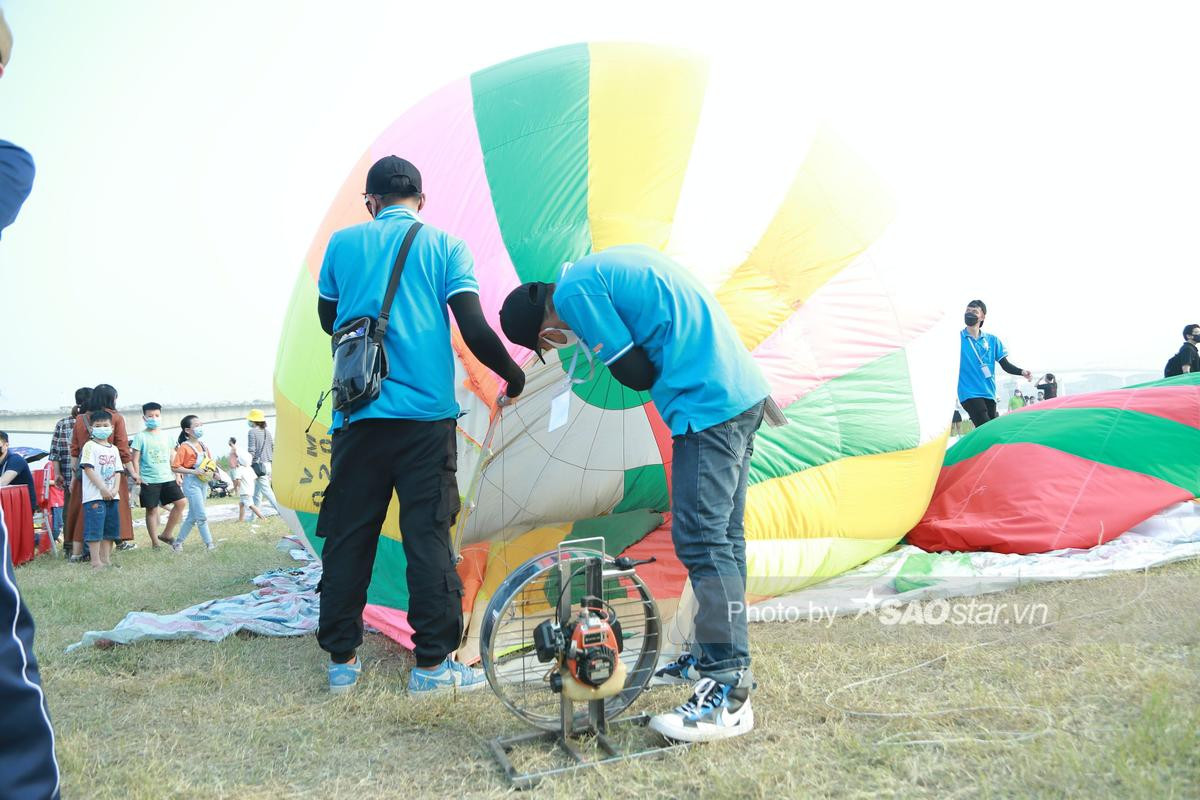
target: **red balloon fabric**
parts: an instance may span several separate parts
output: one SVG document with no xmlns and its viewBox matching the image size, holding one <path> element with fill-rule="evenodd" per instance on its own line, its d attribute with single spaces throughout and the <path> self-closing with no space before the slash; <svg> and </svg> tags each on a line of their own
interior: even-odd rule
<svg viewBox="0 0 1200 800">
<path fill-rule="evenodd" d="M 1200 375 L 1187 375 L 1121 390 L 1065 397 L 1040 403 L 1006 415 L 968 434 L 948 451 L 931 503 L 920 523 L 908 535 L 908 542 L 930 551 L 989 551 L 1020 554 L 1046 552 L 1063 548 L 1089 548 L 1112 539 L 1170 505 L 1196 497 L 1200 490 Z"/>
</svg>

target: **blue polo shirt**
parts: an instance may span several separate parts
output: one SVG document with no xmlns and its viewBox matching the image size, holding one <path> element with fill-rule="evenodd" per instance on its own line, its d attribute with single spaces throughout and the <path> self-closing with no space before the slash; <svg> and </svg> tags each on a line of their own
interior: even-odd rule
<svg viewBox="0 0 1200 800">
<path fill-rule="evenodd" d="M 349 421 L 378 418 L 432 421 L 455 418 L 460 412 L 454 393 L 454 358 L 451 344 L 448 299 L 459 292 L 479 292 L 470 252 L 461 240 L 426 224 L 414 239 L 392 306 L 389 326 L 384 341 L 390 369 L 377 399 L 352 414 Z M 362 316 L 378 317 L 396 256 L 409 227 L 419 220 L 416 214 L 403 206 L 392 206 L 381 211 L 375 220 L 335 232 L 327 247 L 318 282 L 320 297 L 337 302 L 336 328 Z M 333 412 L 333 431 L 342 425 L 342 413 Z"/>
<path fill-rule="evenodd" d="M 1008 355 L 1006 348 L 997 336 L 982 331 L 978 339 L 973 338 L 964 327 L 960 333 L 961 342 L 959 375 L 958 380 L 958 398 L 960 402 L 973 398 L 996 399 L 996 362 Z M 988 376 L 983 373 L 986 365 Z"/>
<path fill-rule="evenodd" d="M 552 300 L 559 315 L 604 364 L 611 364 L 636 345 L 644 348 L 658 375 L 649 393 L 673 436 L 701 431 L 731 419 L 764 399 L 770 393 L 768 384 L 717 301 L 689 272 L 656 250 L 640 245 L 620 245 L 587 256 L 563 270 Z"/>
</svg>

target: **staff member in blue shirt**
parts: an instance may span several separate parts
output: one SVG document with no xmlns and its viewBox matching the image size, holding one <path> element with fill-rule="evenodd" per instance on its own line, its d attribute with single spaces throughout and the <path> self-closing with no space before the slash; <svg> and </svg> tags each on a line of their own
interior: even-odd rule
<svg viewBox="0 0 1200 800">
<path fill-rule="evenodd" d="M 699 654 L 685 656 L 674 675 L 699 678 L 688 702 L 652 719 L 651 726 L 671 739 L 705 741 L 744 734 L 754 727 L 749 693 L 753 686 L 745 604 L 746 553 L 743 523 L 749 469 L 755 435 L 762 421 L 769 386 L 717 301 L 685 269 L 654 249 L 639 245 L 624 245 L 593 253 L 566 267 L 557 283 L 527 283 L 510 293 L 501 309 L 501 327 L 510 341 L 540 353 L 545 347 L 562 348 L 579 342 L 607 366 L 615 378 L 631 389 L 648 392 L 673 436 L 672 535 L 675 552 L 687 569 L 699 606 L 695 621 Z"/>
<path fill-rule="evenodd" d="M 334 412 L 330 478 L 318 519 L 317 534 L 325 538 L 318 643 L 332 657 L 328 670 L 331 692 L 353 689 L 362 670 L 355 651 L 362 644 L 362 617 L 379 537 L 393 490 L 398 497 L 409 594 L 408 621 L 412 627 L 416 665 L 409 678 L 409 694 L 475 689 L 487 684 L 482 674 L 448 658 L 462 637 L 461 587 L 448 534 L 459 509 L 455 421 L 460 412 L 454 393 L 454 364 L 447 307 L 452 310 L 464 341 L 478 359 L 508 382 L 507 395 L 515 398 L 524 387 L 525 375 L 484 320 L 470 253 L 463 241 L 425 224 L 416 233 L 399 281 L 384 342 L 390 368 L 377 399 L 351 414 L 346 427 L 341 412 Z M 357 317 L 378 317 L 392 268 L 403 240 L 425 202 L 420 173 L 412 163 L 392 155 L 378 160 L 367 173 L 364 200 L 372 221 L 334 232 L 327 247 L 318 282 L 318 315 L 327 334 Z"/>
<path fill-rule="evenodd" d="M 33 649 L 34 622 L 19 593 L 11 562 L 7 528 L 0 511 L 0 794 L 11 800 L 58 800 L 60 774 L 54 752 L 54 735 Z M 24 149 L 0 140 L 0 231 L 12 223 L 31 190 L 34 177 L 34 162 Z M 13 42 L 12 32 L 0 10 L 0 77 L 10 62 Z M 0 465 L 6 477 L 18 461 L 13 460 L 11 465 Z M 8 447 L 5 435 L 2 449 L 7 456 Z"/>
<path fill-rule="evenodd" d="M 968 304 L 964 313 L 965 326 L 960 335 L 960 365 L 958 383 L 958 400 L 976 428 L 997 417 L 996 398 L 995 367 L 997 363 L 1008 374 L 1019 375 L 1030 381 L 1033 374 L 1010 363 L 1006 347 L 996 335 L 982 333 L 982 327 L 988 311 L 983 300 L 972 300 Z"/>
</svg>

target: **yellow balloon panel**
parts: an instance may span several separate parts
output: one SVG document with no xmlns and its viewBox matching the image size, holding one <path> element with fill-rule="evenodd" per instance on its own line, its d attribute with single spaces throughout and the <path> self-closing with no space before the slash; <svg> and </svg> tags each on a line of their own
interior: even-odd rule
<svg viewBox="0 0 1200 800">
<path fill-rule="evenodd" d="M 948 430 L 939 437 L 915 448 L 887 453 L 847 458 L 750 486 L 747 496 L 745 526 L 747 540 L 784 538 L 798 540 L 831 536 L 896 541 L 920 519 L 929 502 L 945 450 Z"/>
<path fill-rule="evenodd" d="M 660 249 L 666 245 L 699 120 L 707 78 L 707 65 L 703 60 L 680 51 L 677 58 L 663 59 L 663 48 L 629 44 L 592 44 L 590 50 L 588 211 L 593 251 L 620 244 L 640 243 Z M 630 85 L 637 85 L 638 92 L 629 92 Z"/>
<path fill-rule="evenodd" d="M 828 134 L 818 134 L 781 207 L 746 262 L 741 265 L 715 294 L 738 330 L 744 345 L 751 351 L 777 329 L 806 299 L 865 250 L 882 233 L 895 214 L 889 197 L 863 165 Z"/>
<path fill-rule="evenodd" d="M 847 571 L 891 549 L 903 535 L 894 535 L 883 539 L 818 538 L 798 539 L 760 539 L 747 541 L 747 602 L 752 603 L 801 589 Z"/>
</svg>

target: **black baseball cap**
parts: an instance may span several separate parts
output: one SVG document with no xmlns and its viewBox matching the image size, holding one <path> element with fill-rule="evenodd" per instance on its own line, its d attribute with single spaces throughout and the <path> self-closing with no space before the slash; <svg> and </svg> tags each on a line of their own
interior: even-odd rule
<svg viewBox="0 0 1200 800">
<path fill-rule="evenodd" d="M 539 282 L 528 282 L 511 291 L 502 305 L 500 312 L 501 327 L 506 337 L 512 342 L 535 352 L 544 364 L 539 347 L 539 340 L 545 316 L 546 303 L 550 284 Z"/>
<path fill-rule="evenodd" d="M 366 179 L 365 193 L 373 195 L 402 194 L 418 194 L 422 192 L 422 182 L 420 173 L 412 163 L 395 155 L 388 155 L 375 162 L 368 171 Z"/>
</svg>

